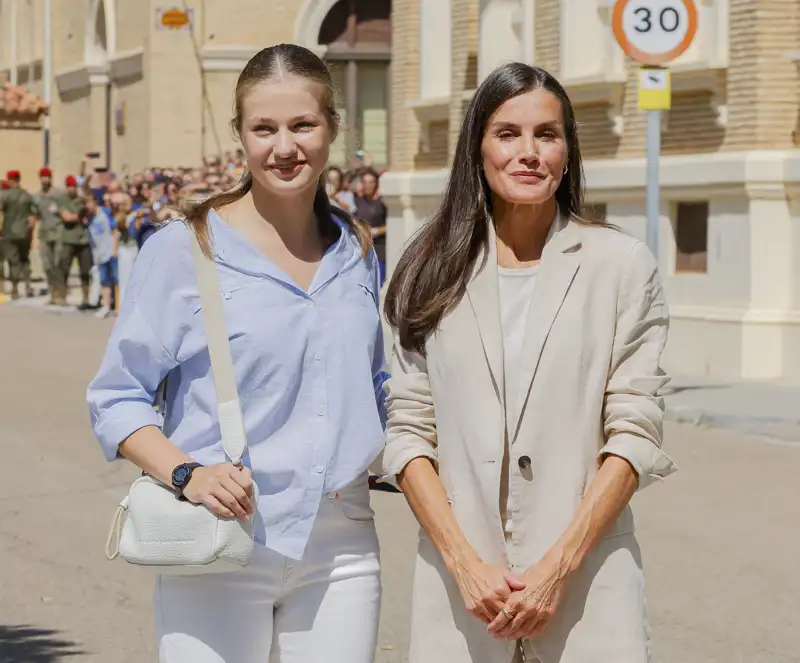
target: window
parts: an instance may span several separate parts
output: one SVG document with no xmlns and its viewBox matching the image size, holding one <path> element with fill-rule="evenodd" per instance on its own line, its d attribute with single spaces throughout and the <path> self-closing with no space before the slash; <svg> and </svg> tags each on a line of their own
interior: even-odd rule
<svg viewBox="0 0 800 663">
<path fill-rule="evenodd" d="M 707 255 L 709 202 L 678 202 L 675 219 L 676 267 L 676 272 L 707 273 Z"/>
</svg>

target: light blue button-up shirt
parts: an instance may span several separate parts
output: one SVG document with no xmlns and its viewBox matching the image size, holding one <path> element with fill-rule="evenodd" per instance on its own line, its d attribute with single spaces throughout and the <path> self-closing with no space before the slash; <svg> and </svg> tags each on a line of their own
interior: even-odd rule
<svg viewBox="0 0 800 663">
<path fill-rule="evenodd" d="M 245 462 L 252 469 L 260 494 L 256 541 L 290 558 L 301 559 L 323 494 L 343 488 L 364 473 L 383 448 L 385 363 L 378 303 L 379 271 L 374 250 L 364 259 L 354 234 L 346 227 L 325 254 L 307 293 L 213 211 L 209 216 L 233 360 L 249 446 Z M 215 394 L 187 225 L 175 220 L 151 237 L 138 255 L 117 320 L 98 373 L 89 386 L 87 396 L 93 428 L 108 461 L 118 458 L 118 445 L 139 428 L 163 423 L 152 405 L 159 385 L 168 373 L 163 431 L 172 442 L 199 462 L 208 465 L 226 461 L 221 444 Z"/>
</svg>

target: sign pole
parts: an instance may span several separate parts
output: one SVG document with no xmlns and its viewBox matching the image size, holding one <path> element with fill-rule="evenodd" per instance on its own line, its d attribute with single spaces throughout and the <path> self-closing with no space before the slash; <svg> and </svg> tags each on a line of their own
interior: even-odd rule
<svg viewBox="0 0 800 663">
<path fill-rule="evenodd" d="M 638 96 L 639 108 L 646 112 L 646 242 L 654 257 L 659 261 L 660 217 L 660 187 L 661 123 L 662 112 L 669 109 L 671 105 L 671 83 L 669 70 L 661 67 L 644 67 L 640 70 Z"/>
<path fill-rule="evenodd" d="M 697 31 L 698 18 L 695 0 L 615 0 L 612 15 L 612 30 L 619 45 L 628 56 L 642 65 L 638 77 L 638 108 L 646 114 L 646 244 L 656 259 L 660 264 L 660 190 L 661 122 L 662 112 L 671 109 L 671 82 L 670 71 L 664 66 L 685 52 L 691 44 Z"/>
<path fill-rule="evenodd" d="M 661 110 L 648 110 L 647 114 L 646 135 L 646 154 L 647 164 L 646 171 L 647 175 L 646 182 L 646 244 L 658 261 L 659 255 L 660 195 L 660 172 L 661 132 Z"/>
</svg>

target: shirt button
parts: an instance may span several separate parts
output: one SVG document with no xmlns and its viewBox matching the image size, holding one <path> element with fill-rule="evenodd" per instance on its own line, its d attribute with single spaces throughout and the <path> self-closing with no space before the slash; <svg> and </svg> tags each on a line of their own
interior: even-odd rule
<svg viewBox="0 0 800 663">
<path fill-rule="evenodd" d="M 311 307 L 313 306 L 313 302 L 311 300 L 307 300 L 305 304 L 306 307 Z"/>
<path fill-rule="evenodd" d="M 316 473 L 321 474 L 323 473 L 324 469 L 324 467 L 320 465 L 316 465 L 314 469 Z"/>
<path fill-rule="evenodd" d="M 320 409 L 318 412 L 318 416 L 324 416 L 325 412 L 324 410 Z"/>
<path fill-rule="evenodd" d="M 314 356 L 314 360 L 318 362 L 321 361 L 321 355 L 317 353 Z"/>
<path fill-rule="evenodd" d="M 232 295 L 231 294 L 230 292 L 226 292 L 224 295 L 224 297 L 226 300 L 230 300 Z"/>
</svg>

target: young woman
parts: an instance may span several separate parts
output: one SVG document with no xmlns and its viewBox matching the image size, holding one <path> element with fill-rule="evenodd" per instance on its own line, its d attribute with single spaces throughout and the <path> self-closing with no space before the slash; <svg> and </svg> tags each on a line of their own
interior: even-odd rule
<svg viewBox="0 0 800 663">
<path fill-rule="evenodd" d="M 641 242 L 611 227 L 582 220 L 582 164 L 572 105 L 562 87 L 548 72 L 519 62 L 498 67 L 480 86 L 466 114 L 456 147 L 453 171 L 438 212 L 408 246 L 387 288 L 386 314 L 395 331 L 396 370 L 389 384 L 386 473 L 395 477 L 422 526 L 415 583 L 410 663 L 540 661 L 544 663 L 646 663 L 650 654 L 641 558 L 629 503 L 634 492 L 675 471 L 673 463 L 661 449 L 663 404 L 659 391 L 667 380 L 658 363 L 667 337 L 668 313 L 655 259 Z"/>
<path fill-rule="evenodd" d="M 197 462 L 182 495 L 226 517 L 246 518 L 256 509 L 256 552 L 249 566 L 239 572 L 196 576 L 160 576 L 156 591 L 157 632 L 162 663 L 305 663 L 312 661 L 371 663 L 375 650 L 381 592 L 378 544 L 368 492 L 368 467 L 383 447 L 383 384 L 385 377 L 378 303 L 379 272 L 368 226 L 338 211 L 333 214 L 321 179 L 338 126 L 331 78 L 322 60 L 303 47 L 281 44 L 255 54 L 237 80 L 234 125 L 244 149 L 248 170 L 238 187 L 187 207 L 185 221 L 171 221 L 149 239 L 136 260 L 123 305 L 100 369 L 87 391 L 93 427 L 108 460 L 123 456 L 169 486 L 175 467 Z M 246 469 L 226 463 L 220 441 L 215 395 L 191 252 L 190 233 L 196 233 L 205 251 L 216 260 L 249 447 Z M 163 430 L 151 405 L 159 385 L 168 374 Z M 258 504 L 250 502 L 251 477 L 261 492 Z"/>
</svg>

